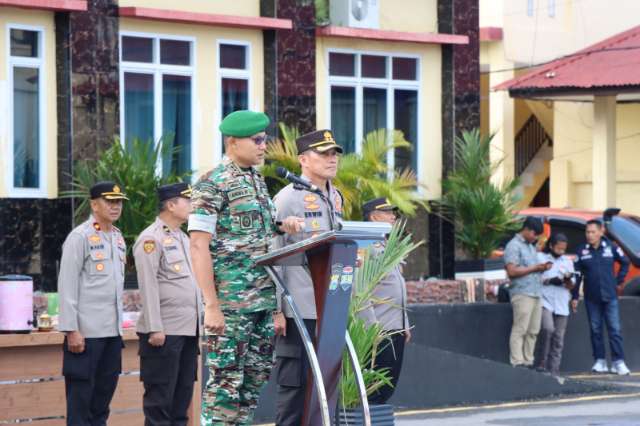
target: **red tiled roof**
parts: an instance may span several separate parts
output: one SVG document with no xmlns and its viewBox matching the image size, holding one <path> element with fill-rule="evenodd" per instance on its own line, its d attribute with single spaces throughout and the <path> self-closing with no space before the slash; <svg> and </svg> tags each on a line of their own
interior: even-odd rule
<svg viewBox="0 0 640 426">
<path fill-rule="evenodd" d="M 495 90 L 526 91 L 552 93 L 550 92 L 576 89 L 583 91 L 602 89 L 616 89 L 623 90 L 632 86 L 640 86 L 640 25 L 630 29 L 577 52 L 540 66 L 531 72 L 502 83 L 494 87 Z"/>
</svg>

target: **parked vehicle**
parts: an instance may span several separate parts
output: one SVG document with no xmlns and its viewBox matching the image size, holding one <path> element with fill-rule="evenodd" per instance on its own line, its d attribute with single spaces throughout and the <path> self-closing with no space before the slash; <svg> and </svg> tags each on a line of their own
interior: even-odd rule
<svg viewBox="0 0 640 426">
<path fill-rule="evenodd" d="M 640 296 L 640 217 L 631 214 L 621 213 L 619 209 L 610 208 L 603 212 L 565 208 L 528 208 L 518 212 L 518 216 L 532 216 L 540 218 L 544 224 L 544 232 L 547 238 L 553 233 L 561 232 L 568 236 L 569 242 L 567 254 L 575 256 L 578 248 L 585 243 L 585 228 L 587 220 L 600 219 L 605 224 L 607 237 L 616 242 L 629 258 L 631 263 L 629 272 L 626 278 L 621 294 Z"/>
</svg>

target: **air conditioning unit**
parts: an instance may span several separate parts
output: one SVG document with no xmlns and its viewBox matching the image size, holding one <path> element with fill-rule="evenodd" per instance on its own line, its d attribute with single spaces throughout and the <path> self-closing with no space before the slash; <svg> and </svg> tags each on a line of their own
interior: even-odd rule
<svg viewBox="0 0 640 426">
<path fill-rule="evenodd" d="M 331 24 L 338 26 L 375 29 L 379 28 L 379 2 L 382 0 L 330 0 L 330 16 Z"/>
</svg>

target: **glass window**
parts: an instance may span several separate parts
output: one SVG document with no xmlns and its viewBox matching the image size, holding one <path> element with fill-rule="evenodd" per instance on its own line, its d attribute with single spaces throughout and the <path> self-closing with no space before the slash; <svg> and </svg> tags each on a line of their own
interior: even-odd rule
<svg viewBox="0 0 640 426">
<path fill-rule="evenodd" d="M 334 136 L 336 140 L 343 148 L 346 153 L 355 152 L 355 113 L 356 109 L 355 94 L 355 88 L 351 87 L 332 86 L 331 91 L 331 125 Z"/>
<path fill-rule="evenodd" d="M 191 159 L 191 78 L 187 76 L 169 75 L 163 75 L 163 129 L 162 136 L 170 148 L 163 155 L 163 175 L 166 176 L 172 172 L 179 174 L 190 171 Z"/>
<path fill-rule="evenodd" d="M 418 117 L 418 93 L 414 90 L 395 90 L 394 95 L 394 113 L 395 129 L 402 131 L 406 140 L 411 143 L 413 149 L 399 148 L 395 149 L 395 168 L 399 170 L 409 167 L 416 172 L 417 168 L 417 153 L 418 129 L 417 125 Z"/>
<path fill-rule="evenodd" d="M 126 72 L 124 75 L 124 95 L 125 143 L 129 146 L 134 139 L 139 139 L 143 141 L 154 141 L 154 76 L 151 74 L 143 74 Z"/>
<path fill-rule="evenodd" d="M 556 1 L 554 0 L 548 0 L 548 16 L 553 18 L 556 14 Z"/>
<path fill-rule="evenodd" d="M 399 58 L 395 57 L 397 58 L 393 58 L 393 79 L 404 80 L 417 80 L 417 60 L 414 58 Z"/>
<path fill-rule="evenodd" d="M 369 132 L 380 129 L 387 129 L 386 119 L 387 109 L 387 89 L 369 88 L 363 88 L 363 117 L 364 123 L 363 136 L 366 136 Z"/>
<path fill-rule="evenodd" d="M 573 221 L 564 220 L 560 219 L 550 218 L 549 222 L 551 234 L 563 233 L 568 238 L 567 251 L 568 254 L 577 254 L 578 248 L 586 243 L 585 231 L 585 227 L 584 223 L 577 223 Z"/>
<path fill-rule="evenodd" d="M 151 38 L 134 37 L 128 36 L 122 36 L 122 60 L 125 61 L 149 63 L 153 62 L 153 39 Z"/>
<path fill-rule="evenodd" d="M 190 43 L 186 41 L 170 40 L 160 40 L 160 61 L 162 64 L 173 65 L 190 65 Z"/>
<path fill-rule="evenodd" d="M 527 0 L 527 16 L 532 17 L 533 17 L 534 13 L 534 0 Z"/>
<path fill-rule="evenodd" d="M 329 74 L 333 76 L 355 76 L 355 55 L 351 54 L 335 53 L 330 53 L 329 58 Z"/>
<path fill-rule="evenodd" d="M 129 149 L 134 139 L 155 144 L 162 140 L 164 148 L 159 172 L 166 176 L 172 173 L 181 174 L 191 171 L 192 136 L 192 76 L 191 61 L 192 42 L 167 38 L 130 36 L 122 35 L 122 45 L 123 95 L 124 121 L 122 135 L 125 144 Z M 175 66 L 182 66 L 178 76 Z M 141 62 L 153 64 L 140 66 Z"/>
<path fill-rule="evenodd" d="M 608 224 L 608 230 L 614 237 L 617 240 L 635 256 L 640 258 L 640 223 L 621 216 L 614 216 L 610 224 Z"/>
<path fill-rule="evenodd" d="M 224 117 L 234 111 L 239 110 L 248 109 L 248 81 L 244 79 L 222 78 L 222 116 Z"/>
<path fill-rule="evenodd" d="M 38 47 L 38 43 L 39 35 L 38 31 L 34 31 L 18 29 L 10 29 L 10 55 L 16 57 L 25 57 L 36 58 L 39 56 Z"/>
<path fill-rule="evenodd" d="M 18 188 L 40 188 L 40 155 L 39 132 L 40 125 L 39 108 L 39 69 L 15 66 L 13 70 L 13 187 Z"/>
<path fill-rule="evenodd" d="M 362 55 L 361 62 L 362 76 L 369 78 L 386 78 L 386 57 L 382 56 Z"/>
<path fill-rule="evenodd" d="M 240 45 L 220 44 L 220 68 L 239 69 L 247 69 L 247 62 L 246 53 L 247 47 Z"/>
</svg>

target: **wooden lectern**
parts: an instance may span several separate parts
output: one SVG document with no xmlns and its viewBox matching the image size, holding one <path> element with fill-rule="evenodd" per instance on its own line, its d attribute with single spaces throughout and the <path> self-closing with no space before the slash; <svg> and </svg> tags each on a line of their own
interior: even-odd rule
<svg viewBox="0 0 640 426">
<path fill-rule="evenodd" d="M 367 222 L 344 222 L 342 230 L 326 232 L 309 239 L 296 243 L 255 258 L 257 264 L 265 267 L 277 286 L 282 290 L 285 302 L 289 305 L 293 314 L 293 318 L 302 338 L 306 353 L 310 363 L 312 380 L 307 380 L 303 426 L 330 426 L 335 415 L 338 399 L 338 386 L 340 378 L 343 351 L 346 345 L 358 382 L 361 402 L 366 425 L 370 425 L 368 405 L 360 368 L 351 340 L 346 332 L 349 307 L 354 279 L 358 248 L 367 246 L 373 242 L 384 240 L 384 235 L 390 231 L 390 225 Z M 307 265 L 313 282 L 317 314 L 317 326 L 316 341 L 312 342 L 293 300 L 279 275 L 277 266 Z"/>
</svg>

